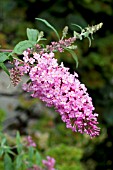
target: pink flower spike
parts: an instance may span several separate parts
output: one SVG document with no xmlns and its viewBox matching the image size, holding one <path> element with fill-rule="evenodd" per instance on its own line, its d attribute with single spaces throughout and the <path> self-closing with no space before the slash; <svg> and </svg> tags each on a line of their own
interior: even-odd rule
<svg viewBox="0 0 113 170">
<path fill-rule="evenodd" d="M 47 156 L 47 160 L 42 160 L 42 163 L 46 166 L 47 170 L 55 170 L 54 165 L 55 167 L 55 159 L 49 156 Z"/>
<path fill-rule="evenodd" d="M 78 77 L 78 73 L 70 74 L 69 69 L 63 65 L 63 63 L 60 64 L 62 65 L 58 65 L 57 59 L 54 58 L 54 53 L 50 52 L 52 53 L 43 53 L 39 58 L 39 55 L 35 53 L 34 52 L 33 57 L 34 59 L 36 55 L 37 57 L 38 55 L 36 65 L 34 66 L 29 65 L 29 69 L 28 73 L 31 81 L 27 85 L 26 87 L 24 84 L 24 89 L 28 92 L 30 92 L 32 97 L 41 99 L 42 101 L 46 102 L 46 105 L 50 107 L 54 106 L 56 110 L 60 113 L 61 119 L 66 123 L 66 127 L 72 129 L 72 131 L 89 134 L 91 138 L 99 135 L 100 128 L 97 127 L 98 121 L 97 123 L 97 119 L 98 115 L 95 113 L 93 113 L 94 109 L 91 97 L 90 97 L 84 84 L 81 84 L 77 77 Z"/>
</svg>

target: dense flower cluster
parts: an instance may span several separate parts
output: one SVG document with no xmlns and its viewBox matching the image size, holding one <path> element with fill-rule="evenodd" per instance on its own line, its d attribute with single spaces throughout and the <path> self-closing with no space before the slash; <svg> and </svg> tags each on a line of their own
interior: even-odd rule
<svg viewBox="0 0 113 170">
<path fill-rule="evenodd" d="M 55 159 L 49 156 L 47 156 L 47 160 L 43 160 L 42 163 L 46 166 L 47 170 L 55 170 L 54 165 L 55 167 Z"/>
<path fill-rule="evenodd" d="M 24 60 L 23 65 L 19 65 L 18 61 L 15 63 L 21 73 L 21 74 L 28 73 L 30 78 L 30 82 L 23 85 L 23 89 L 28 92 L 32 92 L 31 96 L 35 98 L 39 98 L 46 103 L 48 107 L 54 106 L 59 113 L 60 113 L 62 120 L 66 123 L 66 127 L 71 129 L 76 132 L 84 133 L 88 134 L 92 137 L 91 138 L 96 136 L 99 135 L 100 130 L 97 126 L 98 122 L 97 121 L 98 114 L 95 113 L 93 114 L 94 109 L 91 98 L 88 94 L 85 85 L 80 83 L 77 73 L 71 74 L 70 75 L 69 68 L 64 67 L 63 63 L 62 62 L 59 66 L 57 61 L 58 60 L 54 58 L 54 53 L 52 52 L 48 54 L 49 53 L 44 53 L 41 55 L 35 52 L 31 58 L 30 52 L 28 49 L 28 51 L 24 51 L 24 55 L 23 60 Z"/>
<path fill-rule="evenodd" d="M 23 76 L 23 73 L 17 68 L 19 67 L 15 67 L 11 69 L 10 72 L 11 83 L 15 86 L 19 84 L 18 83 L 21 81 L 21 77 Z"/>
</svg>

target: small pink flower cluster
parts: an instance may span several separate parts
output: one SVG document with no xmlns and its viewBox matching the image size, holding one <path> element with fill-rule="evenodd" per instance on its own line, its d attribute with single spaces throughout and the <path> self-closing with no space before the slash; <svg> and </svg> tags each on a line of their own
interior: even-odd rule
<svg viewBox="0 0 113 170">
<path fill-rule="evenodd" d="M 49 156 L 47 156 L 47 160 L 43 160 L 42 163 L 46 166 L 47 170 L 55 170 L 54 165 L 55 167 L 55 159 Z"/>
<path fill-rule="evenodd" d="M 18 84 L 21 80 L 22 75 L 23 76 L 22 72 L 17 68 L 19 67 L 15 67 L 10 70 L 10 75 L 11 81 L 14 86 L 18 85 Z"/>
<path fill-rule="evenodd" d="M 29 146 L 36 147 L 36 143 L 33 141 L 31 136 L 27 136 L 26 139 L 26 144 L 27 142 L 26 146 L 28 147 Z"/>
<path fill-rule="evenodd" d="M 47 45 L 46 49 L 47 47 L 47 51 L 54 52 L 52 51 L 56 50 L 60 52 L 63 52 L 65 50 L 63 49 L 72 45 L 76 39 L 75 37 L 71 37 L 69 38 L 64 40 L 60 39 L 62 40 L 59 40 L 59 42 L 51 42 L 51 45 Z"/>
<path fill-rule="evenodd" d="M 100 128 L 97 127 L 98 122 L 97 121 L 98 114 L 95 113 L 93 114 L 94 109 L 91 98 L 87 92 L 87 90 L 84 84 L 81 84 L 77 77 L 78 77 L 77 73 L 71 74 L 70 75 L 69 68 L 64 67 L 63 63 L 62 62 L 59 66 L 57 61 L 58 60 L 54 58 L 54 53 L 52 52 L 48 54 L 49 53 L 44 53 L 41 55 L 35 52 L 34 52 L 32 58 L 30 55 L 30 51 L 28 50 L 29 51 L 24 51 L 23 56 L 24 64 L 23 66 L 16 63 L 16 66 L 22 74 L 27 73 L 28 73 L 30 78 L 30 82 L 23 85 L 23 89 L 28 92 L 32 92 L 31 96 L 35 98 L 39 98 L 43 101 L 46 102 L 47 106 L 54 106 L 59 113 L 60 113 L 62 120 L 66 123 L 66 127 L 71 129 L 76 132 L 84 133 L 89 134 L 91 138 L 96 136 L 99 135 Z"/>
<path fill-rule="evenodd" d="M 43 169 L 36 165 L 32 165 L 34 166 L 31 168 L 26 169 L 28 170 L 43 170 Z"/>
</svg>

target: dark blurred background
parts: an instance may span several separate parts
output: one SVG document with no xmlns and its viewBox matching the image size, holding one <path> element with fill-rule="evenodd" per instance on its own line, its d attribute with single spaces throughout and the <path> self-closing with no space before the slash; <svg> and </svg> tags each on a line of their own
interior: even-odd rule
<svg viewBox="0 0 113 170">
<path fill-rule="evenodd" d="M 13 130 L 18 129 L 24 135 L 31 133 L 37 141 L 38 148 L 42 153 L 51 155 L 56 158 L 59 169 L 64 170 L 113 170 L 113 91 L 113 20 L 113 0 L 37 0 L 0 0 L 0 43 L 3 48 L 12 49 L 16 43 L 27 38 L 25 33 L 27 28 L 33 28 L 43 30 L 47 39 L 47 44 L 52 40 L 56 40 L 54 33 L 42 23 L 35 20 L 36 17 L 45 19 L 55 27 L 61 35 L 63 27 L 67 25 L 69 26 L 69 32 L 68 36 L 72 36 L 73 28 L 71 23 L 75 23 L 83 27 L 94 25 L 103 22 L 103 27 L 94 35 L 94 39 L 90 48 L 87 39 L 77 42 L 78 49 L 76 51 L 79 62 L 79 66 L 76 70 L 76 64 L 73 60 L 70 55 L 66 53 L 56 56 L 59 61 L 63 61 L 66 66 L 70 67 L 70 72 L 76 71 L 79 75 L 81 82 L 85 84 L 96 108 L 96 112 L 99 113 L 99 125 L 101 128 L 101 133 L 99 137 L 91 140 L 86 135 L 76 134 L 65 128 L 65 126 L 61 121 L 58 113 L 55 112 L 54 109 L 46 108 L 44 104 L 41 101 L 32 99 L 22 92 L 20 93 L 10 93 L 4 92 L 2 95 L 2 87 L 1 85 L 0 104 L 0 121 L 4 120 L 6 128 L 4 129 Z M 19 103 L 14 108 L 14 117 L 10 118 L 11 122 L 7 126 L 7 116 L 2 116 L 10 114 L 4 108 L 2 104 L 2 98 L 4 97 L 9 100 L 12 98 L 18 98 Z M 11 107 L 10 105 L 9 110 L 10 112 Z M 0 83 L 2 83 L 1 79 Z"/>
</svg>

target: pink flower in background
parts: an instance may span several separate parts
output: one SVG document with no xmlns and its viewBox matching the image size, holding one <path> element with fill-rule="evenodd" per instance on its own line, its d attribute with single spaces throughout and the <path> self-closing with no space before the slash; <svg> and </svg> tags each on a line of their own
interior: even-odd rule
<svg viewBox="0 0 113 170">
<path fill-rule="evenodd" d="M 98 114 L 97 113 L 93 113 L 94 109 L 92 102 L 92 100 L 88 93 L 86 88 L 85 85 L 80 83 L 77 73 L 71 74 L 70 75 L 69 68 L 65 67 L 62 62 L 59 66 L 57 61 L 58 60 L 54 58 L 54 53 L 52 52 L 48 54 L 49 53 L 44 53 L 40 55 L 35 52 L 31 60 L 36 64 L 32 66 L 31 62 L 26 63 L 26 61 L 26 60 L 23 56 L 24 62 L 25 62 L 23 66 L 20 66 L 22 71 L 22 74 L 27 72 L 29 75 L 31 81 L 27 84 L 23 84 L 23 89 L 28 92 L 31 92 L 31 96 L 35 98 L 39 98 L 43 101 L 47 103 L 45 104 L 50 107 L 54 106 L 56 110 L 60 113 L 62 120 L 62 121 L 66 123 L 66 127 L 71 129 L 76 132 L 84 133 L 89 134 L 91 138 L 96 136 L 99 135 L 100 130 L 97 126 L 98 122 L 97 121 Z M 26 57 L 27 57 L 27 53 L 24 52 L 25 56 Z M 27 63 L 27 68 L 28 68 L 26 72 L 26 65 Z M 29 62 L 30 60 L 30 55 L 29 57 Z"/>
<path fill-rule="evenodd" d="M 46 166 L 47 170 L 55 170 L 54 165 L 55 167 L 55 159 L 49 156 L 47 156 L 47 160 L 42 160 L 42 163 Z"/>
<path fill-rule="evenodd" d="M 31 136 L 27 136 L 26 139 L 27 144 L 25 145 L 29 146 L 36 147 L 36 143 L 33 141 Z"/>
</svg>

